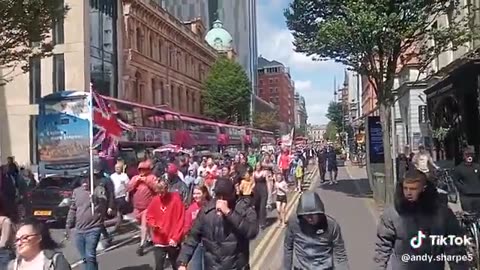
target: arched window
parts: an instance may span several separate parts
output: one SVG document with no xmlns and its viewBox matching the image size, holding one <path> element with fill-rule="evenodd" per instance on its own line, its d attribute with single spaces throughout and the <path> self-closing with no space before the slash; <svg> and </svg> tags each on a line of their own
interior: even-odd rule
<svg viewBox="0 0 480 270">
<path fill-rule="evenodd" d="M 142 52 L 144 51 L 144 36 L 142 31 L 140 27 L 137 27 L 136 32 L 136 46 L 137 51 Z"/>
</svg>

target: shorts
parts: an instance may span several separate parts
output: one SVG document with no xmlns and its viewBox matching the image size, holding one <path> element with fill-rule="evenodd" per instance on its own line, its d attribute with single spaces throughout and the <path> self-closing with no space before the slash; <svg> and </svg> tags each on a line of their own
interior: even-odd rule
<svg viewBox="0 0 480 270">
<path fill-rule="evenodd" d="M 285 203 L 286 205 L 287 201 L 287 196 L 285 195 L 277 195 L 276 197 L 276 201 L 278 202 Z"/>
<path fill-rule="evenodd" d="M 328 171 L 331 172 L 333 171 L 334 172 L 338 171 L 338 167 L 335 165 L 330 165 L 332 166 L 328 166 Z"/>
</svg>

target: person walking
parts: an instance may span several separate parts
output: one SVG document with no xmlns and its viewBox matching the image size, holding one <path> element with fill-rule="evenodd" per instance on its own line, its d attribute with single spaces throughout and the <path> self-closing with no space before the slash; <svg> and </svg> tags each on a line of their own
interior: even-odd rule
<svg viewBox="0 0 480 270">
<path fill-rule="evenodd" d="M 325 180 L 326 170 L 326 151 L 324 148 L 320 148 L 317 152 L 317 156 L 318 166 L 320 178 L 320 183 L 324 183 L 326 179 Z"/>
<path fill-rule="evenodd" d="M 100 184 L 102 176 L 95 174 L 94 183 L 94 190 L 93 195 L 90 191 L 90 179 L 84 178 L 82 185 L 73 191 L 71 204 L 68 213 L 66 223 L 66 228 L 65 239 L 69 238 L 71 229 L 75 228 L 75 245 L 85 266 L 85 270 L 95 270 L 99 269 L 97 259 L 97 248 L 101 235 L 108 206 L 107 192 L 104 186 Z M 92 214 L 92 201 L 94 208 Z"/>
<path fill-rule="evenodd" d="M 287 199 L 288 185 L 281 173 L 277 173 L 275 176 L 275 182 L 274 193 L 276 196 L 276 205 L 277 213 L 278 217 L 279 227 L 285 227 L 283 226 L 287 223 L 286 220 L 286 211 Z"/>
<path fill-rule="evenodd" d="M 140 244 L 137 250 L 137 255 L 142 256 L 144 255 L 144 249 L 146 245 L 147 235 L 149 234 L 149 230 L 146 224 L 145 211 L 156 194 L 155 191 L 158 178 L 152 173 L 152 166 L 149 161 L 139 162 L 138 168 L 139 174 L 133 177 L 129 183 L 127 191 L 132 198 L 132 202 L 134 210 L 134 214 L 137 221 L 140 225 L 141 232 L 140 235 L 141 237 Z"/>
<path fill-rule="evenodd" d="M 260 229 L 264 230 L 266 228 L 267 208 L 268 193 L 267 178 L 267 171 L 263 170 L 260 162 L 258 162 L 255 167 L 255 171 L 253 173 L 254 186 L 253 191 L 255 206 L 255 211 L 256 211 L 260 226 Z"/>
<path fill-rule="evenodd" d="M 152 240 L 154 247 L 155 269 L 158 270 L 163 270 L 165 266 L 165 260 L 168 253 L 168 258 L 174 270 L 178 269 L 176 261 L 180 248 L 180 244 L 183 237 L 183 233 L 185 213 L 185 207 L 180 196 L 177 192 L 170 192 L 168 189 L 168 182 L 165 178 L 160 178 L 156 186 L 156 191 L 157 195 L 153 198 L 146 211 L 146 222 L 152 231 Z"/>
<path fill-rule="evenodd" d="M 337 159 L 337 158 L 335 150 L 333 146 L 329 146 L 325 155 L 326 157 L 327 165 L 327 169 L 329 173 L 329 183 L 330 185 L 339 183 L 337 181 L 338 172 Z"/>
<path fill-rule="evenodd" d="M 284 270 L 348 270 L 349 266 L 345 246 L 341 232 L 340 226 L 336 220 L 326 214 L 324 205 L 318 194 L 311 191 L 307 191 L 301 195 L 297 208 L 296 215 L 289 220 L 285 235 L 284 246 Z"/>
<path fill-rule="evenodd" d="M 234 185 L 231 180 L 221 179 L 217 181 L 215 189 L 216 197 L 202 208 L 198 214 L 195 222 L 188 236 L 184 242 L 181 249 L 178 261 L 180 265 L 179 270 L 186 270 L 189 263 L 199 244 L 203 243 L 205 250 L 205 269 L 212 270 L 241 270 L 250 269 L 249 265 L 250 249 L 250 241 L 256 237 L 259 231 L 259 227 L 255 211 L 251 206 L 248 201 L 237 198 Z"/>
<path fill-rule="evenodd" d="M 193 224 L 196 219 L 201 208 L 208 203 L 211 199 L 209 192 L 206 186 L 200 186 L 196 185 L 193 190 L 193 203 L 187 208 L 185 216 L 184 229 L 184 234 L 188 234 L 192 228 Z M 191 260 L 189 264 L 189 269 L 194 270 L 204 270 L 204 255 L 205 251 L 202 243 L 200 243 L 197 247 Z"/>
<path fill-rule="evenodd" d="M 419 237 L 419 232 L 424 233 L 427 240 L 432 235 L 448 238 L 454 236 L 460 236 L 464 235 L 459 223 L 451 209 L 439 199 L 435 184 L 427 180 L 427 174 L 417 170 L 409 170 L 403 180 L 398 182 L 395 192 L 393 205 L 387 207 L 381 216 L 378 226 L 374 258 L 374 270 L 434 270 L 445 269 L 445 262 L 441 260 L 427 261 L 405 261 L 405 256 L 430 256 L 434 257 L 444 254 L 454 257 L 467 256 L 464 246 L 447 245 L 441 246 L 433 246 L 431 241 L 423 241 L 420 246 L 413 248 L 411 240 L 415 237 Z M 450 260 L 449 265 L 451 270 L 468 270 L 467 261 L 458 261 Z"/>
<path fill-rule="evenodd" d="M 128 184 L 130 180 L 127 174 L 123 172 L 123 164 L 117 163 L 114 168 L 115 172 L 109 176 L 114 186 L 115 205 L 117 214 L 117 221 L 115 225 L 115 231 L 117 231 L 121 225 L 123 218 L 124 210 L 126 209 L 128 192 L 127 192 Z"/>
<path fill-rule="evenodd" d="M 70 265 L 64 256 L 59 250 L 61 246 L 53 240 L 46 224 L 35 219 L 29 219 L 17 230 L 15 242 L 18 258 L 11 262 L 8 269 L 11 270 L 70 270 L 71 266 Z M 86 268 L 88 270 L 95 268 Z"/>
</svg>

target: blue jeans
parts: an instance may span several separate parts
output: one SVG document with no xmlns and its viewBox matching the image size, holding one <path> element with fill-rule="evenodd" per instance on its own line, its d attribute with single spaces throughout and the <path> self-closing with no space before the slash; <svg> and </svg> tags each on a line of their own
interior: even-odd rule
<svg viewBox="0 0 480 270">
<path fill-rule="evenodd" d="M 101 232 L 101 227 L 96 227 L 98 228 L 94 228 L 84 231 L 76 232 L 76 237 L 75 242 L 76 246 L 85 265 L 84 270 L 98 270 L 98 265 L 96 256 L 97 256 L 96 252 L 97 246 L 100 240 Z"/>
<path fill-rule="evenodd" d="M 188 268 L 192 270 L 203 270 L 204 268 L 204 257 L 205 251 L 203 245 L 200 243 L 197 247 L 189 264 L 189 266 Z"/>
<path fill-rule="evenodd" d="M 0 270 L 5 270 L 9 269 L 7 267 L 10 261 L 13 257 L 13 251 L 6 249 L 0 248 Z"/>
</svg>

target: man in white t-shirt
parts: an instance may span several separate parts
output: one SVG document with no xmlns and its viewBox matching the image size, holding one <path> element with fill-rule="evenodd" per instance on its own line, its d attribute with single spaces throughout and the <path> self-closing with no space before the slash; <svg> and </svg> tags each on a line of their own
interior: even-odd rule
<svg viewBox="0 0 480 270">
<path fill-rule="evenodd" d="M 117 209 L 117 221 L 115 229 L 118 229 L 123 219 L 123 215 L 122 211 L 125 207 L 128 199 L 127 188 L 128 183 L 130 179 L 127 174 L 123 172 L 123 168 L 122 164 L 118 163 L 115 166 L 115 171 L 110 177 L 111 181 L 113 182 L 114 188 L 115 201 L 115 205 Z"/>
</svg>

